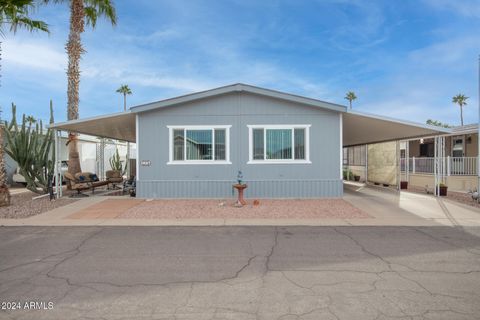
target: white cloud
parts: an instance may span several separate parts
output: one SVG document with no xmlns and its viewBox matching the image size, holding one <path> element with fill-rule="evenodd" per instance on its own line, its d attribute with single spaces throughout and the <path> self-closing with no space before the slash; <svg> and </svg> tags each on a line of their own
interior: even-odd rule
<svg viewBox="0 0 480 320">
<path fill-rule="evenodd" d="M 4 42 L 2 47 L 4 52 L 2 53 L 3 63 L 20 68 L 29 68 L 42 71 L 63 72 L 66 70 L 67 62 L 67 57 L 65 53 L 44 41 L 39 40 L 35 41 L 32 40 L 24 41 L 14 38 Z"/>
<path fill-rule="evenodd" d="M 424 0 L 424 2 L 434 8 L 441 10 L 453 12 L 469 17 L 480 17 L 480 2 L 477 0 Z"/>
</svg>

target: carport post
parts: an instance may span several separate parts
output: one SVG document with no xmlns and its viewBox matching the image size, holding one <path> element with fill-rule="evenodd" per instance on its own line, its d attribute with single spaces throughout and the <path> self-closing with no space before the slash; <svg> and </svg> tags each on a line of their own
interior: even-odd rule
<svg viewBox="0 0 480 320">
<path fill-rule="evenodd" d="M 401 162 L 400 145 L 400 141 L 398 140 L 396 140 L 396 174 L 397 190 L 400 191 L 401 169 Z"/>
<path fill-rule="evenodd" d="M 365 147 L 365 184 L 367 184 L 368 180 L 368 144 L 366 144 Z"/>
<path fill-rule="evenodd" d="M 61 161 L 59 158 L 59 153 L 60 155 L 59 148 L 59 135 L 60 131 L 56 129 L 54 129 L 54 143 L 55 147 L 54 160 L 54 166 L 55 188 L 55 198 L 59 199 L 62 195 L 62 191 L 61 176 L 59 168 L 61 165 Z"/>
<path fill-rule="evenodd" d="M 479 54 L 478 74 L 478 113 L 479 113 L 477 122 L 478 128 L 478 134 L 477 139 L 478 143 L 477 154 L 477 201 L 480 202 L 480 191 L 480 56 Z"/>
<path fill-rule="evenodd" d="M 434 138 L 434 195 L 437 196 L 438 196 L 438 192 L 437 188 L 438 182 L 438 170 L 437 155 L 438 149 L 437 142 L 438 138 L 436 135 Z"/>
</svg>

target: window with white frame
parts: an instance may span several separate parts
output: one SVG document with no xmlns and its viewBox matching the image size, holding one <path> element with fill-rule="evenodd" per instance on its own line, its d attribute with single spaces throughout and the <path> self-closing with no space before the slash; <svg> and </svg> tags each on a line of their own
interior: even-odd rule
<svg viewBox="0 0 480 320">
<path fill-rule="evenodd" d="M 309 131 L 310 125 L 249 125 L 249 163 L 310 163 L 309 156 Z"/>
<path fill-rule="evenodd" d="M 197 164 L 220 163 L 229 163 L 229 130 L 231 126 L 168 126 L 169 130 L 169 164 Z"/>
</svg>

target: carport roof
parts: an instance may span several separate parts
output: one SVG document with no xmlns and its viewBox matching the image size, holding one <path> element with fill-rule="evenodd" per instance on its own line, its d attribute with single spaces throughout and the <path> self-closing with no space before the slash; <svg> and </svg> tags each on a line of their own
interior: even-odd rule
<svg viewBox="0 0 480 320">
<path fill-rule="evenodd" d="M 117 113 L 81 119 L 58 123 L 53 124 L 50 127 L 55 129 L 101 137 L 131 142 L 136 142 L 136 118 L 135 114 L 128 111 L 125 112 Z"/>
<path fill-rule="evenodd" d="M 350 110 L 343 114 L 343 147 L 399 140 L 404 140 L 429 136 L 439 135 L 451 133 L 451 129 L 433 126 L 387 117 Z"/>
<path fill-rule="evenodd" d="M 231 92 L 242 91 L 271 97 L 339 112 L 343 115 L 343 146 L 349 146 L 415 138 L 451 133 L 450 129 L 437 127 L 370 114 L 349 110 L 343 106 L 322 101 L 242 84 L 232 85 L 152 103 L 131 108 L 129 111 L 53 124 L 51 127 L 56 129 L 132 142 L 136 142 L 136 113 L 169 106 Z"/>
</svg>

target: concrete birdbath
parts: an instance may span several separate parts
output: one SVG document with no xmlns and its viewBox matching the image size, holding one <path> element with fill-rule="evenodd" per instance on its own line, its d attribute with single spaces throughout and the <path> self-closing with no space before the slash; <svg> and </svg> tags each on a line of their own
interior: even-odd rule
<svg viewBox="0 0 480 320">
<path fill-rule="evenodd" d="M 245 184 L 234 184 L 233 186 L 238 192 L 238 198 L 236 204 L 235 202 L 235 206 L 241 207 L 245 205 L 246 205 L 246 201 L 244 199 L 244 191 L 248 186 Z"/>
</svg>

